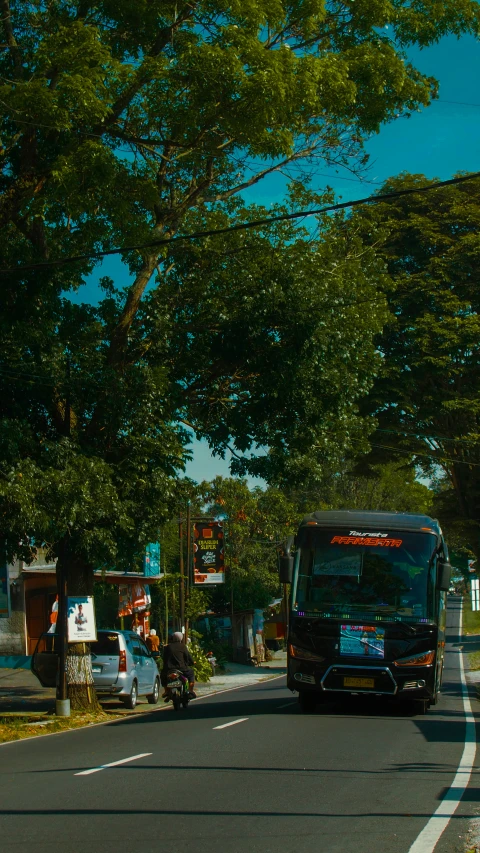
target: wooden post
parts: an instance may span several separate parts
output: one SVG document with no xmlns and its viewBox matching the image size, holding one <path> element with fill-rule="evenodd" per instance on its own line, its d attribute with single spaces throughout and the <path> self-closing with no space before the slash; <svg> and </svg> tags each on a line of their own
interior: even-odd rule
<svg viewBox="0 0 480 853">
<path fill-rule="evenodd" d="M 180 630 L 184 631 L 185 615 L 185 598 L 184 575 L 183 541 L 183 520 L 179 519 L 179 552 L 180 574 L 179 600 L 180 608 Z"/>
<path fill-rule="evenodd" d="M 190 586 L 191 558 L 191 510 L 190 501 L 188 501 L 187 506 L 186 531 L 187 541 L 186 558 L 186 575 L 185 579 L 186 591 L 185 600 L 188 601 Z M 184 642 L 187 643 L 189 627 L 188 618 L 186 618 L 185 623 Z"/>
</svg>

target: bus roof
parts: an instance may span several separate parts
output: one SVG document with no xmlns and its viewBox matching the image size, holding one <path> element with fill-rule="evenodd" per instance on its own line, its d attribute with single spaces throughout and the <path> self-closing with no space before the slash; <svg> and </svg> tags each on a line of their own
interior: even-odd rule
<svg viewBox="0 0 480 853">
<path fill-rule="evenodd" d="M 304 517 L 300 524 L 300 528 L 308 526 L 347 527 L 361 531 L 363 527 L 367 530 L 379 529 L 413 531 L 431 531 L 441 538 L 442 532 L 438 520 L 425 515 L 405 513 L 351 510 L 331 510 L 329 511 L 316 511 Z"/>
</svg>

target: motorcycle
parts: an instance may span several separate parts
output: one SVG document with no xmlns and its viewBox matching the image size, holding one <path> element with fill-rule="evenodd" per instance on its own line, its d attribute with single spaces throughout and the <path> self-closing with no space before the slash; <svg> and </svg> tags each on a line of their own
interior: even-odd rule
<svg viewBox="0 0 480 853">
<path fill-rule="evenodd" d="M 171 699 L 175 711 L 179 710 L 182 705 L 185 709 L 187 707 L 190 700 L 190 696 L 188 683 L 188 679 L 181 673 L 177 671 L 173 671 L 168 675 L 167 692 L 167 699 Z"/>
</svg>

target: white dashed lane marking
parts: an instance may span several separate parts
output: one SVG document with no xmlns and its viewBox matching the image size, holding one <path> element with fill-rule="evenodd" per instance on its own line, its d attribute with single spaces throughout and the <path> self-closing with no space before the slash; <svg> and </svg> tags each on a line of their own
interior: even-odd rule
<svg viewBox="0 0 480 853">
<path fill-rule="evenodd" d="M 92 774 L 108 768 L 114 767 L 128 763 L 152 755 L 152 753 L 143 753 L 117 761 L 106 764 L 93 768 L 82 771 L 73 775 L 78 776 L 84 776 Z"/>
<path fill-rule="evenodd" d="M 223 729 L 243 722 L 248 720 L 250 718 L 240 718 L 236 720 L 219 726 L 213 727 L 215 731 L 216 730 Z"/>
</svg>

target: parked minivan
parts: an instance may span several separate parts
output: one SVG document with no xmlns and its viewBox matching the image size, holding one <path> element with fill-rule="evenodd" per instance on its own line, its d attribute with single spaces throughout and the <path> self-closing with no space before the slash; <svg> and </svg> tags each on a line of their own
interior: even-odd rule
<svg viewBox="0 0 480 853">
<path fill-rule="evenodd" d="M 145 695 L 149 703 L 158 704 L 160 689 L 160 680 L 156 662 L 143 640 L 134 632 L 102 629 L 97 631 L 97 641 L 90 643 L 94 684 L 97 694 L 116 696 L 131 710 L 136 707 L 138 696 Z M 39 640 L 32 658 L 31 669 L 44 687 L 55 687 L 57 683 L 59 655 L 59 637 L 55 634 L 43 634 Z"/>
<path fill-rule="evenodd" d="M 97 630 L 97 642 L 90 643 L 94 683 L 97 694 L 102 695 L 107 694 L 118 697 L 128 708 L 133 709 L 137 703 L 138 696 L 145 695 L 149 703 L 158 704 L 160 689 L 160 679 L 155 659 L 142 639 L 135 632 L 114 630 Z"/>
</svg>

